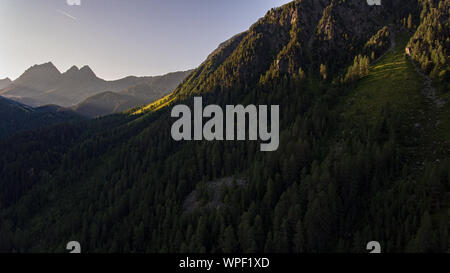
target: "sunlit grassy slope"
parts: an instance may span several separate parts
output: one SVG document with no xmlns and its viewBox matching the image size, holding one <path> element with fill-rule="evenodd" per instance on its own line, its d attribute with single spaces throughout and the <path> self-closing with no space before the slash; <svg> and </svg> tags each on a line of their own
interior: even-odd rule
<svg viewBox="0 0 450 273">
<path fill-rule="evenodd" d="M 401 125 L 408 134 L 404 136 L 411 148 L 411 156 L 422 166 L 425 159 L 430 162 L 448 157 L 449 152 L 448 148 L 450 137 L 450 122 L 448 102 L 445 96 L 437 94 L 446 103 L 443 107 L 439 108 L 424 96 L 424 79 L 415 70 L 413 65 L 405 55 L 405 47 L 409 37 L 405 34 L 398 34 L 396 47 L 377 62 L 371 66 L 369 74 L 358 82 L 356 87 L 345 97 L 344 102 L 341 106 L 342 116 L 347 128 L 358 128 L 368 124 L 373 125 L 383 121 L 379 120 L 388 112 L 399 119 Z"/>
<path fill-rule="evenodd" d="M 175 99 L 175 95 L 172 93 L 158 100 L 143 107 L 136 110 L 131 113 L 132 114 L 136 115 L 141 114 L 148 112 L 153 112 L 163 108 L 167 106 Z"/>
<path fill-rule="evenodd" d="M 407 36 L 403 35 L 399 35 L 397 45 L 392 51 L 388 53 L 376 63 L 372 65 L 369 75 L 360 80 L 355 88 L 346 99 L 346 104 L 343 115 L 346 120 L 353 120 L 365 122 L 376 122 L 385 107 L 389 107 L 393 113 L 400 115 L 404 115 L 414 111 L 423 101 L 420 91 L 423 87 L 423 83 L 419 76 L 415 72 L 413 67 L 406 58 L 404 52 L 404 47 L 407 41 Z"/>
</svg>

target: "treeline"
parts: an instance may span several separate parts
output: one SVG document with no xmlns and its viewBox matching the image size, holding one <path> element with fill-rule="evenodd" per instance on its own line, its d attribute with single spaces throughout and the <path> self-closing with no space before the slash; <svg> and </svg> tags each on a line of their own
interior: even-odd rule
<svg viewBox="0 0 450 273">
<path fill-rule="evenodd" d="M 422 2 L 422 10 L 420 16 L 420 23 L 408 46 L 412 59 L 417 62 L 425 73 L 429 74 L 434 79 L 448 84 L 450 75 L 449 57 L 450 47 L 450 24 L 449 13 L 450 5 L 449 1 L 441 0 L 427 0 Z"/>
<path fill-rule="evenodd" d="M 357 55 L 359 56 L 355 57 L 353 65 L 349 67 L 345 76 L 344 79 L 345 82 L 353 82 L 367 75 L 369 71 L 370 62 L 369 57 L 365 56 Z"/>
</svg>

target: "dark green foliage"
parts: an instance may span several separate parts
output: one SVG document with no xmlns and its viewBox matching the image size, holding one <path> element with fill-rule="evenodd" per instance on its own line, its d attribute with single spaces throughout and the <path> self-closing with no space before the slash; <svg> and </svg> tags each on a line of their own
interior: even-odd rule
<svg viewBox="0 0 450 273">
<path fill-rule="evenodd" d="M 13 135 L 16 133 L 40 128 L 53 125 L 60 123 L 74 121 L 79 121 L 83 119 L 81 116 L 71 111 L 54 106 L 46 106 L 37 108 L 33 108 L 11 100 L 4 98 L 0 96 L 0 138 L 5 138 Z"/>
<path fill-rule="evenodd" d="M 386 26 L 381 29 L 373 36 L 370 39 L 365 45 L 363 51 L 365 56 L 370 56 L 370 60 L 373 61 L 377 58 L 391 46 L 391 34 L 388 28 Z"/>
</svg>

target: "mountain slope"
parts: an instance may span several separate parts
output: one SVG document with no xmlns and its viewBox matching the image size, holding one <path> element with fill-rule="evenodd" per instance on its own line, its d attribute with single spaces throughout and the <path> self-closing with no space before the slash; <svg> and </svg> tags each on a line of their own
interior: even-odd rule
<svg viewBox="0 0 450 273">
<path fill-rule="evenodd" d="M 83 119 L 72 111 L 55 106 L 49 106 L 37 108 L 33 108 L 11 100 L 4 98 L 0 96 L 0 138 L 10 136 L 18 132 L 31 130 L 65 122 L 76 121 Z"/>
<path fill-rule="evenodd" d="M 403 53 L 410 35 L 402 27 L 394 25 L 419 6 L 417 2 L 391 1 L 383 7 L 369 7 L 362 1 L 305 1 L 293 2 L 270 12 L 248 30 L 223 44 L 170 95 L 129 115 L 116 115 L 89 123 L 92 129 L 82 137 L 74 127 L 34 135 L 32 141 L 25 138 L 24 143 L 37 143 L 53 153 L 59 162 L 34 160 L 32 151 L 25 151 L 17 158 L 20 143 L 1 142 L 0 174 L 5 174 L 0 193 L 0 250 L 26 252 L 64 252 L 67 241 L 77 239 L 86 252 L 268 252 L 364 252 L 368 241 L 379 240 L 383 252 L 444 252 L 449 250 L 448 221 L 450 182 L 450 150 L 440 148 L 449 146 L 448 94 L 436 93 L 445 103 L 437 113 L 423 93 L 427 85 Z M 171 137 L 171 106 L 176 103 L 192 104 L 192 95 L 201 94 L 204 102 L 222 105 L 237 104 L 280 105 L 280 147 L 275 153 L 259 152 L 259 143 L 250 141 L 206 141 L 176 142 Z M 187 212 L 183 207 L 195 191 L 196 207 Z M 76 136 L 69 147 L 56 140 L 72 133 Z M 221 179 L 237 181 L 223 184 L 219 192 L 210 190 Z M 32 171 L 27 175 L 17 175 L 22 166 Z"/>
<path fill-rule="evenodd" d="M 450 75 L 448 73 L 450 69 L 449 66 L 448 57 L 450 46 L 448 38 L 450 35 L 449 31 L 450 27 L 450 19 L 449 15 L 450 3 L 447 1 L 422 1 L 422 11 L 420 17 L 420 23 L 416 32 L 408 44 L 408 48 L 411 56 L 414 61 L 420 64 L 421 69 L 432 77 L 448 83 Z M 448 84 L 446 86 L 448 90 Z"/>
<path fill-rule="evenodd" d="M 8 78 L 4 78 L 6 79 L 0 79 L 0 89 L 2 89 L 6 87 L 10 84 L 11 84 L 12 81 Z"/>
<path fill-rule="evenodd" d="M 294 1 L 278 9 L 273 9 L 257 22 L 247 31 L 235 36 L 228 41 L 219 46 L 195 72 L 191 74 L 181 86 L 165 100 L 172 101 L 176 97 L 181 99 L 194 94 L 206 93 L 219 90 L 256 86 L 261 77 L 267 79 L 277 76 L 294 76 L 305 73 L 318 76 L 323 66 L 327 73 L 328 80 L 340 80 L 335 78 L 340 75 L 353 60 L 356 55 L 366 48 L 366 43 L 373 39 L 377 39 L 384 26 L 381 21 L 386 21 L 392 16 L 392 12 L 406 2 L 394 1 L 385 6 L 369 6 L 363 1 L 342 1 Z M 378 58 L 380 50 L 386 49 L 386 45 L 377 40 L 370 48 Z M 417 1 L 409 1 L 411 10 L 417 6 Z M 142 108 L 141 112 L 148 110 L 152 106 Z"/>
<path fill-rule="evenodd" d="M 92 117 L 102 116 L 114 113 L 118 113 L 134 107 L 144 103 L 144 101 L 134 97 L 113 92 L 104 92 L 90 97 L 73 107 L 72 108 L 75 112 L 79 113 L 85 116 Z"/>
<path fill-rule="evenodd" d="M 109 91 L 100 93 L 90 97 L 71 108 L 78 113 L 85 116 L 92 117 L 102 116 L 110 114 L 122 112 L 128 109 L 146 104 L 154 101 L 166 95 L 175 89 L 191 71 L 185 71 L 183 72 L 178 72 L 170 73 L 166 75 L 153 77 L 148 79 L 147 82 L 131 86 L 118 92 L 113 92 Z"/>
</svg>

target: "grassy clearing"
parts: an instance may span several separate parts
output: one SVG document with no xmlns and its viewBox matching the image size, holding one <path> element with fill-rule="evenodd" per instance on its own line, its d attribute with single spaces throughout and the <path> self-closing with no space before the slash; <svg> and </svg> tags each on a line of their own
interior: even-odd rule
<svg viewBox="0 0 450 273">
<path fill-rule="evenodd" d="M 354 128 L 367 124 L 371 126 L 378 123 L 386 115 L 385 110 L 389 109 L 390 114 L 398 117 L 403 127 L 408 128 L 409 135 L 401 136 L 408 140 L 411 151 L 411 156 L 422 166 L 424 161 L 432 162 L 449 157 L 450 131 L 450 111 L 448 103 L 439 109 L 423 95 L 424 79 L 416 72 L 412 63 L 406 58 L 404 49 L 409 37 L 405 34 L 398 34 L 397 39 L 397 46 L 376 63 L 372 65 L 367 76 L 359 80 L 356 86 L 349 94 L 342 105 L 342 115 L 344 122 Z M 449 98 L 441 97 L 446 102 Z"/>
<path fill-rule="evenodd" d="M 345 107 L 343 116 L 345 120 L 353 120 L 357 122 L 368 122 L 371 126 L 379 120 L 383 115 L 382 111 L 388 106 L 392 114 L 398 115 L 404 118 L 410 117 L 411 110 L 416 109 L 424 102 L 420 92 L 423 87 L 423 82 L 417 75 L 413 67 L 406 58 L 404 53 L 404 49 L 409 37 L 405 35 L 399 35 L 397 38 L 397 45 L 392 51 L 388 53 L 370 68 L 369 74 L 365 77 L 359 80 L 355 89 L 351 91 L 345 102 Z"/>
</svg>

